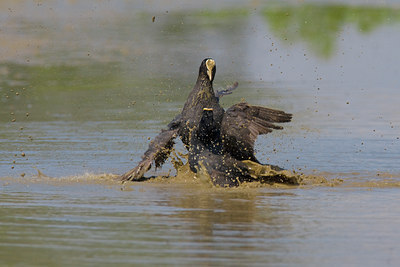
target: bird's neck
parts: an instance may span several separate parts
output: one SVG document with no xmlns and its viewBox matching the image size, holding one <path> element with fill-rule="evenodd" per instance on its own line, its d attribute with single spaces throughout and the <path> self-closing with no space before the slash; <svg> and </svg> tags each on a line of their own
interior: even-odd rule
<svg viewBox="0 0 400 267">
<path fill-rule="evenodd" d="M 200 75 L 196 83 L 199 85 L 199 89 L 203 90 L 206 89 L 213 94 L 214 94 L 213 85 L 212 81 L 210 81 L 207 75 Z"/>
<path fill-rule="evenodd" d="M 213 89 L 212 82 L 210 82 L 208 78 L 202 79 L 199 78 L 198 83 L 198 89 L 194 97 L 196 104 L 200 102 L 207 102 L 211 99 L 215 97 L 215 93 Z"/>
<path fill-rule="evenodd" d="M 200 75 L 193 90 L 191 92 L 184 106 L 183 111 L 183 117 L 187 116 L 188 113 L 191 117 L 187 119 L 196 121 L 196 126 L 198 122 L 199 122 L 197 118 L 200 117 L 204 107 L 213 107 L 217 101 L 212 85 L 212 83 L 207 76 Z"/>
</svg>

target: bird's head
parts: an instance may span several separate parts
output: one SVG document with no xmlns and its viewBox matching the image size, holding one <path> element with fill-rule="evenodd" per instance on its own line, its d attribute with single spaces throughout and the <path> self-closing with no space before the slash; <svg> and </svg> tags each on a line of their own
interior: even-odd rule
<svg viewBox="0 0 400 267">
<path fill-rule="evenodd" d="M 207 58 L 203 60 L 199 69 L 199 76 L 206 76 L 209 80 L 211 82 L 213 81 L 215 76 L 216 70 L 216 65 L 215 61 L 211 58 Z"/>
</svg>

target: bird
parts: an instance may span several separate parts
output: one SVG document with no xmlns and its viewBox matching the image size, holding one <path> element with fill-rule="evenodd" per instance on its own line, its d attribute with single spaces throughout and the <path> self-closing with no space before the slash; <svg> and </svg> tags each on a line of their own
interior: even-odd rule
<svg viewBox="0 0 400 267">
<path fill-rule="evenodd" d="M 188 156 L 188 161 L 191 171 L 200 175 L 206 176 L 207 180 L 211 181 L 214 185 L 224 187 L 230 187 L 237 186 L 244 181 L 250 181 L 252 178 L 245 164 L 229 155 L 229 153 L 224 153 L 222 142 L 221 131 L 220 127 L 213 117 L 213 108 L 203 108 L 203 112 L 198 126 L 192 133 Z"/>
<path fill-rule="evenodd" d="M 216 73 L 216 64 L 214 59 L 210 58 L 205 58 L 201 63 L 197 80 L 185 103 L 181 112 L 167 125 L 167 129 L 163 129 L 150 143 L 148 148 L 141 160 L 136 167 L 121 175 L 119 179 L 123 181 L 133 181 L 141 179 L 154 163 L 156 168 L 160 167 L 166 160 L 171 152 L 175 143 L 175 139 L 179 136 L 188 151 L 190 151 L 191 139 L 194 132 L 196 132 L 203 117 L 204 108 L 212 109 L 213 127 L 220 132 L 220 153 L 227 155 L 231 158 L 240 161 L 248 160 L 258 164 L 260 163 L 255 156 L 254 146 L 257 135 L 266 134 L 275 129 L 281 130 L 284 128 L 273 123 L 281 123 L 291 121 L 292 115 L 283 111 L 253 105 L 243 102 L 234 105 L 225 111 L 219 102 L 221 97 L 230 93 L 238 87 L 237 82 L 231 87 L 226 90 L 215 92 L 213 88 L 213 83 Z"/>
<path fill-rule="evenodd" d="M 223 187 L 235 187 L 245 182 L 251 182 L 258 181 L 262 183 L 283 183 L 291 185 L 298 185 L 300 181 L 298 177 L 289 172 L 284 172 L 284 170 L 278 166 L 272 165 L 263 165 L 250 160 L 239 160 L 235 158 L 229 153 L 225 152 L 223 141 L 221 134 L 221 129 L 213 119 L 213 108 L 204 108 L 202 116 L 198 126 L 193 132 L 191 138 L 188 157 L 189 168 L 200 177 L 204 178 L 216 186 Z"/>
</svg>

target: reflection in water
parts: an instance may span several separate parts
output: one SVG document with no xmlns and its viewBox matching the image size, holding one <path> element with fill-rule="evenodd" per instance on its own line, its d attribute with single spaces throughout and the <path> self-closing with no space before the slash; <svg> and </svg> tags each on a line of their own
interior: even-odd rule
<svg viewBox="0 0 400 267">
<path fill-rule="evenodd" d="M 307 42 L 310 47 L 317 55 L 328 58 L 334 55 L 336 44 L 341 37 L 341 30 L 349 25 L 355 25 L 358 31 L 365 34 L 369 33 L 378 27 L 387 24 L 400 23 L 400 9 L 396 9 L 372 6 L 371 7 L 365 6 L 327 5 L 304 4 L 295 6 L 275 6 L 264 9 L 263 14 L 270 28 L 274 34 L 286 43 L 293 43 L 300 40 Z"/>
<path fill-rule="evenodd" d="M 268 240 L 278 240 L 285 237 L 292 230 L 289 219 L 276 214 L 276 209 L 284 210 L 284 207 L 274 208 L 269 207 L 268 203 L 260 203 L 260 193 L 254 190 L 245 191 L 247 190 L 228 192 L 223 189 L 214 192 L 196 191 L 190 195 L 182 194 L 172 197 L 167 205 L 182 208 L 174 217 L 185 223 L 189 226 L 188 233 L 193 240 L 197 240 L 204 244 L 204 247 L 195 253 L 199 257 L 208 258 L 212 258 L 215 253 L 221 254 L 223 258 L 237 260 L 241 262 L 257 262 L 265 260 L 263 255 L 267 254 L 271 251 L 279 251 L 285 249 L 285 245 L 279 244 L 279 242 L 272 242 L 268 245 Z M 270 197 L 280 196 L 280 193 L 271 193 Z M 242 251 L 251 251 L 251 253 L 247 253 L 240 255 Z M 281 193 L 289 198 L 291 194 Z M 218 246 L 219 243 L 225 244 L 222 247 Z"/>
<path fill-rule="evenodd" d="M 335 263 L 339 255 L 343 260 L 365 264 L 385 260 L 398 260 L 399 255 L 390 253 L 388 248 L 398 248 L 398 232 L 399 206 L 386 202 L 397 195 L 397 190 L 374 190 L 370 191 L 354 188 L 340 189 L 316 188 L 312 190 L 257 188 L 221 189 L 211 188 L 192 183 L 166 183 L 158 182 L 132 183 L 122 192 L 120 184 L 98 176 L 87 176 L 58 179 L 42 178 L 33 183 L 28 179 L 0 179 L 4 189 L 0 194 L 0 200 L 2 204 L 0 228 L 0 262 L 10 266 L 19 263 L 47 265 L 67 260 L 69 264 L 92 265 L 96 263 L 106 264 L 119 263 L 188 265 L 193 263 L 217 265 L 221 263 L 238 265 L 259 264 L 290 264 L 317 265 L 322 262 Z M 363 246 L 357 250 L 353 250 L 361 241 Z"/>
<path fill-rule="evenodd" d="M 120 183 L 111 183 L 103 180 L 96 182 L 94 177 L 77 177 L 58 182 L 43 178 L 41 183 L 30 183 L 26 180 L 20 184 L 13 182 L 7 185 L 6 191 L 0 195 L 4 207 L 0 212 L 3 219 L 0 225 L 0 230 L 10 233 L 0 237 L 1 257 L 11 264 L 19 262 L 13 251 L 17 247 L 20 254 L 24 255 L 22 262 L 32 261 L 46 265 L 54 259 L 67 259 L 71 262 L 86 261 L 90 262 L 155 263 L 161 262 L 165 263 L 180 264 L 191 262 L 214 263 L 221 261 L 234 263 L 279 262 L 278 251 L 287 250 L 287 244 L 280 242 L 294 233 L 291 215 L 287 212 L 291 208 L 285 203 L 279 203 L 278 199 L 294 199 L 296 194 L 288 192 L 264 192 L 257 190 L 231 190 L 210 188 L 201 186 L 193 187 L 193 183 L 186 184 L 162 183 L 132 184 L 130 192 L 118 190 Z M 27 182 L 31 190 L 16 192 L 24 187 Z M 283 212 L 288 216 L 284 216 L 277 214 Z M 35 254 L 43 256 L 35 259 Z"/>
</svg>

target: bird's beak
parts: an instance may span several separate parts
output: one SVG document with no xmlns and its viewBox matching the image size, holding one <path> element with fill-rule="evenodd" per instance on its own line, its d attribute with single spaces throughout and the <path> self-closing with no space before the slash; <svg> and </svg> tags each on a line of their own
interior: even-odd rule
<svg viewBox="0 0 400 267">
<path fill-rule="evenodd" d="M 203 108 L 203 111 L 213 111 L 213 108 Z"/>
<path fill-rule="evenodd" d="M 207 75 L 208 75 L 210 81 L 214 80 L 213 79 L 213 70 L 215 67 L 215 61 L 212 59 L 208 59 L 206 62 L 207 71 Z"/>
</svg>

